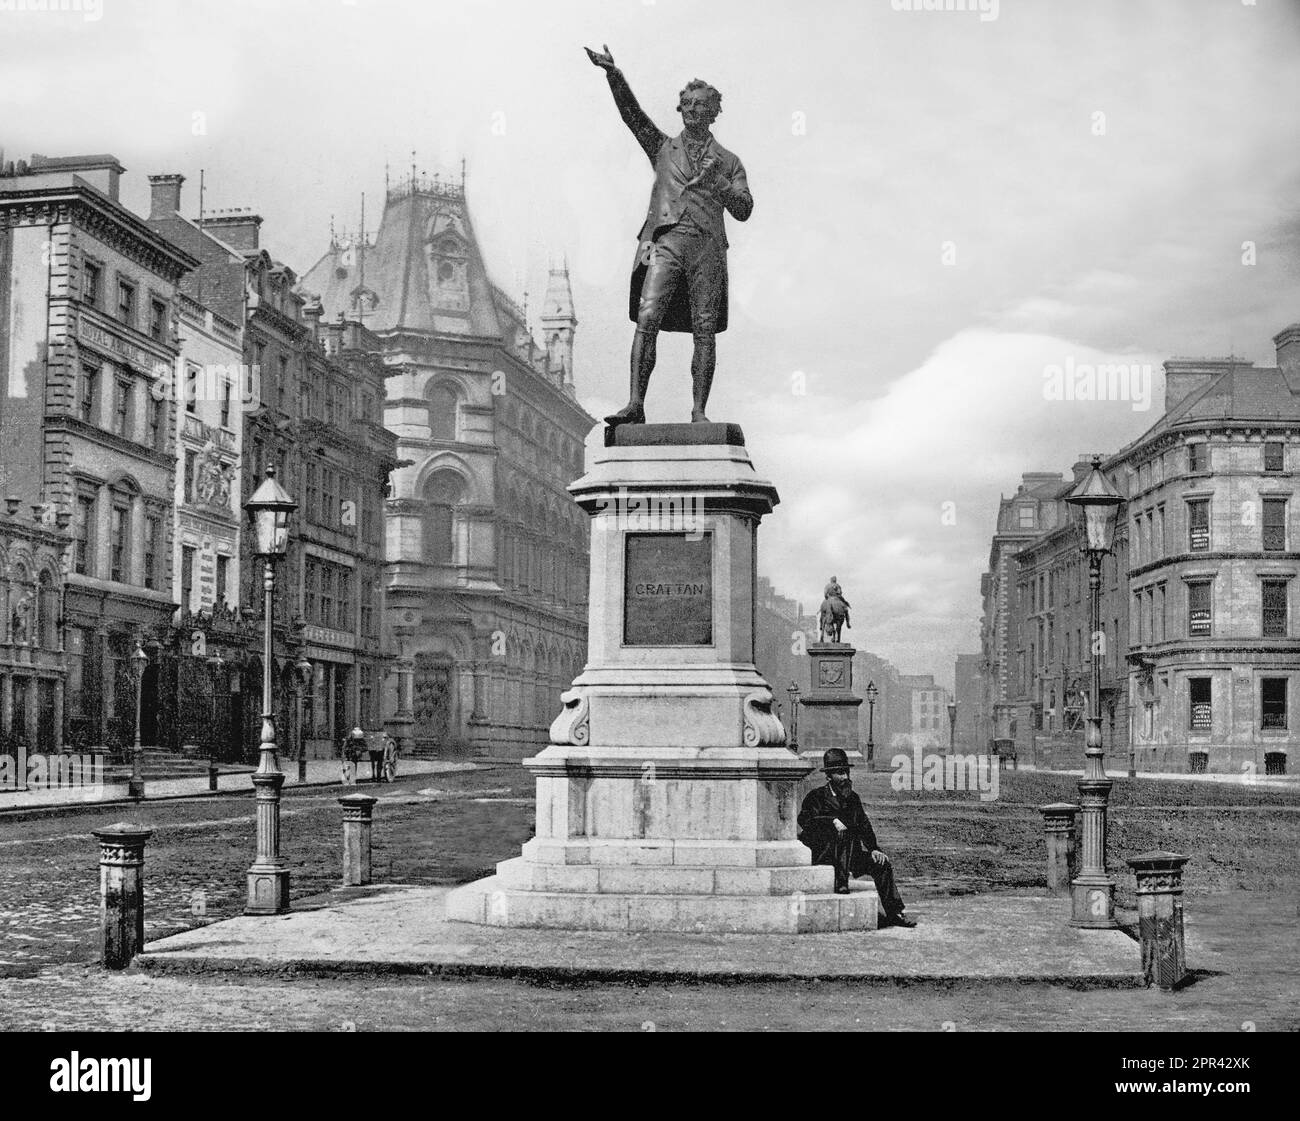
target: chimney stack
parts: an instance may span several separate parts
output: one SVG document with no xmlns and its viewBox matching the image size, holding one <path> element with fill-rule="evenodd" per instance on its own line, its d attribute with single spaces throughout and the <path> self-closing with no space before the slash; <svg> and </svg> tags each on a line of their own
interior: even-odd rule
<svg viewBox="0 0 1300 1121">
<path fill-rule="evenodd" d="M 175 173 L 148 176 L 151 189 L 151 203 L 150 220 L 170 219 L 178 215 L 181 207 L 181 189 L 185 176 Z"/>
<path fill-rule="evenodd" d="M 247 212 L 206 215 L 203 224 L 205 230 L 235 249 L 244 252 L 251 252 L 260 249 L 260 238 L 259 229 L 263 220 L 261 216 Z"/>
</svg>

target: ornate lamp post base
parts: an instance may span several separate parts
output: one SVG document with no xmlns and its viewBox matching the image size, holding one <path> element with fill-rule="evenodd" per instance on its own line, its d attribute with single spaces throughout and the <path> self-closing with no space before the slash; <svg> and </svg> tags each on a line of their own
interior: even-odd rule
<svg viewBox="0 0 1300 1121">
<path fill-rule="evenodd" d="M 252 776 L 256 794 L 258 853 L 247 873 L 247 893 L 246 914 L 265 915 L 284 913 L 290 909 L 289 898 L 290 874 L 279 855 L 280 791 L 286 777 L 277 771 L 265 772 L 259 771 Z"/>
<path fill-rule="evenodd" d="M 1082 813 L 1082 871 L 1071 883 L 1072 907 L 1071 926 L 1098 929 L 1114 929 L 1118 927 L 1114 914 L 1115 882 L 1107 875 L 1105 867 L 1107 801 L 1113 783 L 1110 779 L 1085 777 L 1079 784 Z M 1100 772 L 1101 755 L 1090 750 L 1087 761 L 1087 770 Z M 1099 720 L 1091 721 L 1090 734 L 1100 738 Z"/>
</svg>

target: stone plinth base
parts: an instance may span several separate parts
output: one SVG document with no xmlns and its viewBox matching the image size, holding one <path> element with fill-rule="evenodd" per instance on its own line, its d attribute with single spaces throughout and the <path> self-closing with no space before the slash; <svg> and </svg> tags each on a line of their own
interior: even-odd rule
<svg viewBox="0 0 1300 1121">
<path fill-rule="evenodd" d="M 809 850 L 797 840 L 798 786 L 811 768 L 789 749 L 770 689 L 753 662 L 757 525 L 777 501 L 775 488 L 756 474 L 737 425 L 621 426 L 610 433 L 612 445 L 591 453 L 588 473 L 568 488 L 592 520 L 588 663 L 561 699 L 564 707 L 550 728 L 550 746 L 524 763 L 537 778 L 536 834 L 518 858 L 500 863 L 496 875 L 449 893 L 447 918 L 497 926 L 696 933 L 803 933 L 876 929 L 878 901 L 874 890 L 834 895 L 832 868 L 811 866 Z"/>
<path fill-rule="evenodd" d="M 560 928 L 595 931 L 792 934 L 875 930 L 878 924 L 878 895 L 870 882 L 855 882 L 849 896 L 831 893 L 832 870 L 827 867 L 796 869 L 732 869 L 662 865 L 646 876 L 646 869 L 629 866 L 571 866 L 547 869 L 519 858 L 498 864 L 498 874 L 454 890 L 447 897 L 446 916 L 449 920 L 507 927 Z M 818 891 L 777 889 L 802 879 L 816 882 Z M 751 889 L 764 890 L 769 894 L 738 893 Z M 547 888 L 525 886 L 545 882 Z"/>
</svg>

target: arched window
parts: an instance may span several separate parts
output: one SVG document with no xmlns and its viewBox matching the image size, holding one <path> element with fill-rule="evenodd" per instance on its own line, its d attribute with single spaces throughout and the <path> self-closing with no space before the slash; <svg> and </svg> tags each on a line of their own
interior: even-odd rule
<svg viewBox="0 0 1300 1121">
<path fill-rule="evenodd" d="M 424 486 L 423 496 L 426 504 L 424 553 L 426 561 L 437 564 L 453 563 L 455 559 L 454 522 L 454 509 L 464 498 L 464 482 L 453 472 L 443 470 L 432 475 Z"/>
<path fill-rule="evenodd" d="M 458 413 L 459 397 L 453 388 L 445 383 L 434 386 L 429 395 L 429 424 L 432 438 L 436 440 L 456 441 L 458 435 Z"/>
</svg>

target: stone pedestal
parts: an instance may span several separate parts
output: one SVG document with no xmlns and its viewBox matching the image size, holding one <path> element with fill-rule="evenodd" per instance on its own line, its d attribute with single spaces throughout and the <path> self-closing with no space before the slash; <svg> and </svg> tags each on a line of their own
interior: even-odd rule
<svg viewBox="0 0 1300 1121">
<path fill-rule="evenodd" d="M 807 651 L 810 661 L 810 690 L 800 698 L 800 756 L 814 769 L 800 785 L 800 798 L 813 787 L 822 784 L 824 777 L 820 772 L 823 753 L 832 747 L 845 750 L 852 768 L 863 768 L 865 760 L 859 746 L 859 708 L 864 700 L 853 693 L 853 660 L 856 650 L 851 644 L 823 642 L 809 645 Z"/>
<path fill-rule="evenodd" d="M 1134 872 L 1143 967 L 1146 983 L 1168 991 L 1177 987 L 1185 981 L 1186 971 L 1182 899 L 1183 889 L 1183 868 L 1189 858 L 1180 854 L 1158 850 L 1127 859 L 1127 863 Z"/>
<path fill-rule="evenodd" d="M 362 794 L 352 794 L 339 797 L 338 801 L 343 809 L 343 841 L 342 870 L 344 886 L 368 885 L 371 881 L 372 864 L 371 855 L 372 814 L 377 798 Z"/>
<path fill-rule="evenodd" d="M 1046 880 L 1048 889 L 1055 893 L 1064 894 L 1070 891 L 1075 842 L 1074 838 L 1075 818 L 1080 806 L 1072 803 L 1054 803 L 1038 807 L 1044 822 L 1047 856 L 1047 867 Z"/>
<path fill-rule="evenodd" d="M 525 762 L 537 779 L 537 830 L 518 858 L 499 863 L 496 875 L 453 891 L 446 902 L 448 919 L 510 926 L 602 930 L 781 933 L 875 929 L 878 905 L 874 890 L 834 896 L 832 868 L 811 866 L 809 850 L 796 839 L 797 789 L 811 767 L 785 746 L 785 730 L 773 711 L 773 695 L 754 665 L 756 527 L 778 500 L 773 485 L 757 476 L 736 425 L 625 426 L 591 459 L 589 472 L 568 489 L 592 520 L 588 663 L 563 699 L 547 749 Z"/>
<path fill-rule="evenodd" d="M 109 969 L 125 969 L 144 946 L 144 848 L 153 831 L 135 824 L 118 823 L 93 832 L 100 847 L 101 893 L 100 919 L 102 964 Z"/>
</svg>

